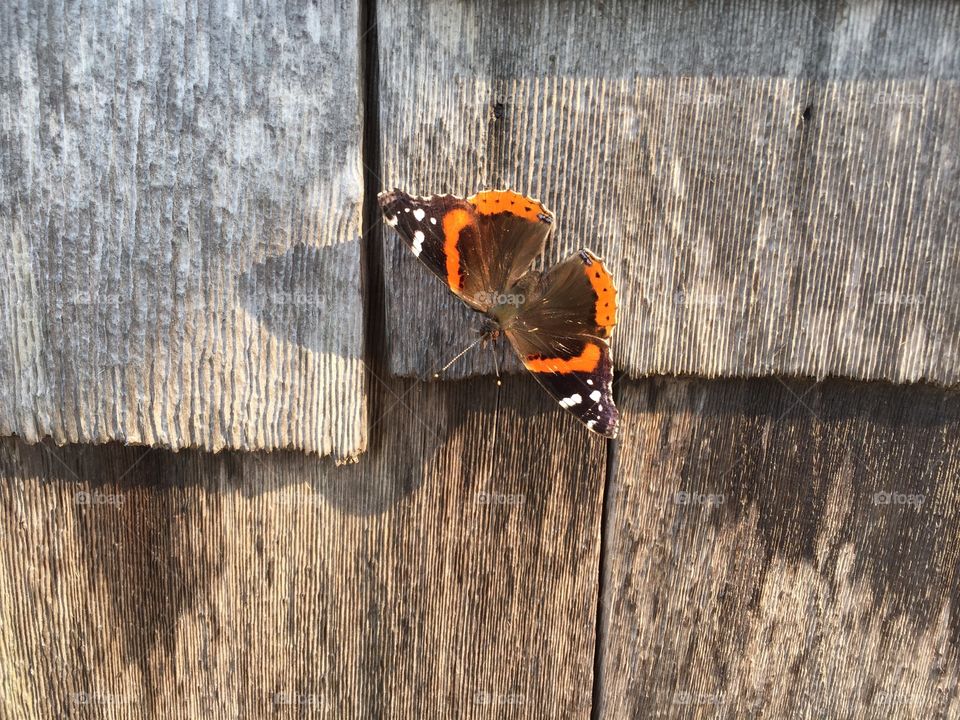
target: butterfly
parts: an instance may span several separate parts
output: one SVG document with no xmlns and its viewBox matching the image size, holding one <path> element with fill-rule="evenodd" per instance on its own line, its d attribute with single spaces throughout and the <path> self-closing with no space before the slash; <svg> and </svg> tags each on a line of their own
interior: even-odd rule
<svg viewBox="0 0 960 720">
<path fill-rule="evenodd" d="M 560 406 L 578 418 L 589 430 L 613 439 L 617 435 L 619 415 L 612 396 L 613 368 L 609 343 L 617 313 L 617 293 L 610 273 L 596 254 L 583 248 L 544 272 L 532 269 L 530 264 L 541 255 L 554 227 L 554 215 L 538 201 L 509 190 L 486 190 L 465 198 L 449 195 L 418 197 L 396 190 L 379 193 L 378 202 L 386 224 L 396 229 L 415 256 L 469 307 L 487 318 L 483 332 L 486 337 L 505 335 L 525 366 Z"/>
</svg>

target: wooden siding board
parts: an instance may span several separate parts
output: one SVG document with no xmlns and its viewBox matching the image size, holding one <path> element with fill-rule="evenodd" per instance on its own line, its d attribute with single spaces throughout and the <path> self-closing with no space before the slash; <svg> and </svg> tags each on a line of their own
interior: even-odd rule
<svg viewBox="0 0 960 720">
<path fill-rule="evenodd" d="M 331 460 L 299 453 L 181 452 L 120 446 L 30 445 L 9 437 L 0 441 L 0 601 L 0 672 L 6 717 L 300 717 L 357 718 L 380 717 L 590 717 L 604 442 L 587 436 L 534 385 L 517 379 L 508 379 L 499 391 L 489 379 L 437 385 L 399 379 L 372 387 L 373 444 L 356 464 L 337 467 Z M 89 493 L 93 501 L 78 505 L 77 493 Z"/>
<path fill-rule="evenodd" d="M 955 602 L 960 595 L 958 522 L 960 394 L 927 388 L 899 388 L 882 383 L 746 381 L 703 381 L 690 379 L 619 383 L 624 425 L 606 535 L 600 716 L 606 718 L 809 717 L 897 719 L 956 716 L 960 709 L 960 616 Z"/>
<path fill-rule="evenodd" d="M 860 6 L 841 3 L 689 3 L 473 2 L 459 4 L 379 2 L 382 184 L 424 194 L 509 185 L 538 197 L 557 213 L 557 236 L 545 254 L 547 265 L 586 245 L 606 258 L 619 285 L 622 311 L 613 349 L 617 366 L 634 376 L 677 373 L 705 376 L 831 376 L 951 385 L 960 380 L 960 247 L 957 243 L 960 177 L 960 60 L 945 48 L 960 46 L 960 9 L 944 2 Z M 418 265 L 391 230 L 383 239 L 391 370 L 424 378 L 472 339 L 479 322 Z M 454 377 L 494 371 L 491 353 L 474 353 L 449 371 Z M 508 371 L 519 367 L 506 347 L 500 347 Z"/>
<path fill-rule="evenodd" d="M 49 435 L 58 443 L 121 441 L 174 448 L 302 449 L 347 459 L 361 451 L 365 443 L 359 236 L 361 203 L 358 8 L 356 1 L 328 0 L 280 7 L 177 3 L 163 8 L 134 4 L 119 10 L 108 4 L 4 3 L 0 11 L 0 308 L 0 435 L 17 434 L 33 442 Z"/>
</svg>

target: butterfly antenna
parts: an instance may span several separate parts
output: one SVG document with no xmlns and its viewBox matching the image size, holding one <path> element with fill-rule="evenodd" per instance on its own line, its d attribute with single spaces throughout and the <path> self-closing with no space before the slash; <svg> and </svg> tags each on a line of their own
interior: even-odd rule
<svg viewBox="0 0 960 720">
<path fill-rule="evenodd" d="M 434 373 L 432 377 L 437 378 L 459 359 L 478 344 L 484 337 L 480 337 L 459 353 L 453 358 L 439 371 Z"/>
<path fill-rule="evenodd" d="M 497 386 L 501 386 L 502 384 L 498 366 L 498 361 L 497 354 L 495 346 L 491 343 L 490 347 L 493 354 Z"/>
</svg>

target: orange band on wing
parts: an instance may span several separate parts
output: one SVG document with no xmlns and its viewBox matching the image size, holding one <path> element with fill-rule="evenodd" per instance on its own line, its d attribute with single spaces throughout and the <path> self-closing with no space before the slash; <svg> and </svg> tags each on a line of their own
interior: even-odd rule
<svg viewBox="0 0 960 720">
<path fill-rule="evenodd" d="M 613 328 L 617 323 L 616 314 L 617 307 L 616 300 L 616 289 L 611 276 L 603 265 L 601 260 L 591 254 L 592 264 L 584 266 L 584 270 L 587 274 L 592 287 L 597 296 L 595 319 L 596 323 L 604 332 L 604 337 L 609 337 Z"/>
<path fill-rule="evenodd" d="M 458 244 L 461 230 L 473 222 L 473 217 L 466 209 L 452 209 L 442 219 L 444 238 L 444 250 L 446 261 L 447 282 L 452 290 L 459 293 L 462 285 L 462 280 L 460 270 L 460 256 Z"/>
<path fill-rule="evenodd" d="M 535 356 L 527 356 L 524 360 L 525 365 L 531 372 L 592 372 L 597 366 L 601 357 L 601 347 L 594 343 L 587 343 L 579 355 L 569 358 L 542 358 Z"/>
<path fill-rule="evenodd" d="M 482 215 L 492 215 L 504 212 L 508 212 L 512 214 L 534 222 L 544 222 L 543 216 L 553 219 L 552 213 L 544 207 L 542 203 L 510 190 L 489 190 L 478 193 L 466 199 L 476 207 L 478 213 Z"/>
</svg>

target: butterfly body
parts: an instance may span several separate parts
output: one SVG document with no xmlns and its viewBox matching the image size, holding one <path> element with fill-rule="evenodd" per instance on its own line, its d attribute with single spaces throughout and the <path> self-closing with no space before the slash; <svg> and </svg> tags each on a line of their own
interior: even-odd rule
<svg viewBox="0 0 960 720">
<path fill-rule="evenodd" d="M 496 303 L 485 311 L 485 316 L 492 320 L 503 330 L 508 330 L 517 320 L 523 303 L 536 285 L 540 275 L 535 271 L 530 271 L 522 277 L 517 284 L 494 297 Z"/>
<path fill-rule="evenodd" d="M 417 197 L 395 190 L 378 196 L 385 222 L 396 229 L 418 259 L 470 308 L 486 316 L 481 332 L 488 339 L 504 333 L 525 366 L 562 407 L 572 413 L 592 431 L 615 438 L 619 419 L 612 395 L 613 370 L 609 342 L 616 319 L 616 288 L 601 259 L 584 248 L 543 273 L 529 267 L 542 252 L 553 229 L 554 215 L 538 201 L 508 190 L 484 191 L 463 199 L 452 195 Z"/>
</svg>

